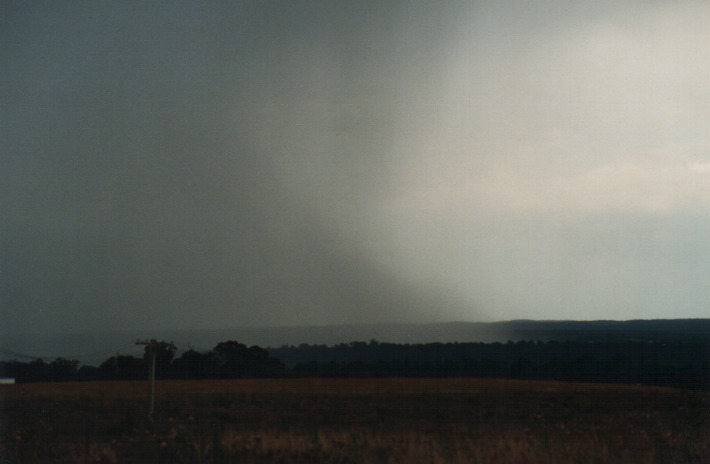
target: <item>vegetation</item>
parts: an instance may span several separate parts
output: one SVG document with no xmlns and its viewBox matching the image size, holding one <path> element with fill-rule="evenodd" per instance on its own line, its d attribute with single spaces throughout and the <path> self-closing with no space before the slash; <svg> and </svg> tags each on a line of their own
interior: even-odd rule
<svg viewBox="0 0 710 464">
<path fill-rule="evenodd" d="M 186 463 L 217 462 L 311 462 L 356 463 L 418 462 L 625 463 L 710 463 L 710 340 L 694 333 L 631 331 L 612 325 L 600 336 L 541 342 L 392 344 L 373 341 L 332 345 L 304 345 L 265 349 L 232 341 L 222 342 L 209 351 L 179 351 L 172 342 L 153 342 L 142 357 L 113 356 L 95 368 L 67 359 L 0 362 L 0 376 L 16 378 L 16 385 L 0 385 L 0 464 L 19 462 L 147 462 Z M 157 379 L 155 414 L 147 417 L 146 381 L 151 353 L 155 353 Z"/>
<path fill-rule="evenodd" d="M 710 454 L 710 400 L 708 392 L 633 386 L 482 379 L 269 379 L 261 380 L 157 381 L 157 403 L 153 420 L 146 419 L 145 382 L 97 382 L 0 385 L 2 416 L 0 435 L 0 462 L 141 462 L 190 463 L 213 462 L 364 462 L 569 463 L 634 463 L 706 463 Z"/>
<path fill-rule="evenodd" d="M 293 376 L 312 377 L 477 377 L 523 379 L 538 379 L 656 385 L 706 389 L 710 387 L 710 338 L 659 340 L 635 340 L 540 342 L 524 341 L 501 343 L 454 343 L 404 344 L 380 343 L 375 340 L 330 346 L 318 345 L 283 346 L 269 351 L 291 367 Z"/>
<path fill-rule="evenodd" d="M 449 343 L 407 344 L 380 343 L 376 341 L 343 343 L 332 346 L 314 345 L 285 346 L 268 350 L 231 341 L 223 342 L 206 352 L 188 350 L 175 357 L 177 349 L 172 343 L 160 342 L 155 343 L 157 372 L 158 379 L 208 379 L 302 377 L 402 377 L 411 378 L 434 377 L 465 377 L 596 382 L 638 384 L 710 389 L 710 338 L 699 337 L 652 340 L 606 340 L 488 343 Z M 0 376 L 13 377 L 19 382 L 95 380 L 141 380 L 146 378 L 148 353 L 144 357 L 114 356 L 102 363 L 98 368 L 59 358 L 49 363 L 39 360 L 23 363 L 16 361 L 0 362 Z"/>
<path fill-rule="evenodd" d="M 177 349 L 173 343 L 161 341 L 153 345 L 156 353 L 156 374 L 159 379 L 199 379 L 258 378 L 281 377 L 285 375 L 286 369 L 283 363 L 269 355 L 269 352 L 257 346 L 248 347 L 243 344 L 233 341 L 221 342 L 208 352 L 186 351 L 175 359 Z M 48 364 L 39 358 L 27 363 L 16 361 L 8 361 L 0 362 L 0 376 L 15 378 L 18 383 L 31 382 L 83 381 L 92 380 L 140 380 L 146 378 L 148 368 L 149 348 L 146 347 L 144 356 L 140 358 L 129 356 L 114 356 L 108 359 L 97 368 L 92 366 L 79 366 L 78 362 L 58 358 Z"/>
</svg>

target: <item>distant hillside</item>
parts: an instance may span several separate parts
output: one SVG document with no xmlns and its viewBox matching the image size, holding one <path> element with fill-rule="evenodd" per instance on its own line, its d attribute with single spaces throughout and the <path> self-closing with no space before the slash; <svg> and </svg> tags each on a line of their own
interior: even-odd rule
<svg viewBox="0 0 710 464">
<path fill-rule="evenodd" d="M 618 321 L 607 320 L 593 321 L 545 321 L 521 320 L 491 323 L 490 326 L 495 327 L 498 331 L 509 334 L 511 340 L 572 341 L 619 341 L 628 340 L 665 341 L 686 338 L 710 337 L 710 319 L 658 319 L 656 320 L 640 320 Z"/>
<path fill-rule="evenodd" d="M 479 342 L 488 343 L 526 340 L 541 341 L 618 341 L 631 340 L 664 341 L 710 338 L 710 319 L 673 319 L 667 320 L 599 321 L 548 321 L 520 320 L 500 322 L 454 322 L 423 324 L 364 324 L 286 327 L 250 327 L 209 330 L 108 331 L 103 333 L 55 334 L 5 334 L 0 337 L 0 359 L 13 359 L 23 354 L 51 359 L 62 357 L 98 364 L 107 357 L 117 353 L 126 354 L 140 353 L 143 348 L 133 345 L 136 338 L 174 341 L 180 351 L 190 348 L 206 351 L 221 341 L 235 340 L 245 344 L 276 348 L 285 345 L 315 344 L 324 345 L 374 340 L 390 343 L 426 343 Z"/>
<path fill-rule="evenodd" d="M 296 340 L 280 344 L 296 344 L 303 343 L 328 345 L 345 342 L 377 340 L 383 342 L 397 343 L 468 342 L 483 342 L 487 343 L 525 340 L 542 341 L 602 341 L 634 339 L 652 341 L 672 340 L 689 337 L 693 338 L 710 336 L 710 319 L 682 319 L 662 320 L 607 321 L 548 321 L 520 320 L 485 323 L 477 322 L 454 322 L 423 324 L 389 324 L 326 326 L 264 329 L 253 329 L 261 331 L 265 338 L 280 338 L 284 340 Z M 271 342 L 268 346 L 280 346 Z"/>
<path fill-rule="evenodd" d="M 609 321 L 514 321 L 491 323 L 453 323 L 410 325 L 374 325 L 226 330 L 205 332 L 191 331 L 144 334 L 162 342 L 157 371 L 158 378 L 172 379 L 272 377 L 482 377 L 646 384 L 709 389 L 710 380 L 710 320 Z M 122 333 L 121 338 L 128 341 L 114 350 L 107 347 L 108 338 L 99 348 L 110 353 L 93 363 L 79 356 L 68 356 L 59 351 L 39 359 L 18 360 L 12 358 L 29 357 L 14 348 L 0 350 L 10 361 L 0 360 L 0 376 L 15 378 L 18 382 L 144 379 L 147 371 L 143 344 L 137 345 L 134 337 L 141 334 Z M 263 343 L 266 339 L 282 341 L 278 346 Z M 222 337 L 218 344 L 207 340 Z"/>
</svg>

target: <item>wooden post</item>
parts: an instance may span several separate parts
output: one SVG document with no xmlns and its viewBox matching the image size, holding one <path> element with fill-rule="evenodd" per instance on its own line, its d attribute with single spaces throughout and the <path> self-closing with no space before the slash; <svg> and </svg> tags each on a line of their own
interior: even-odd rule
<svg viewBox="0 0 710 464">
<path fill-rule="evenodd" d="M 156 354 L 155 344 L 157 343 L 155 339 L 141 341 L 137 339 L 136 344 L 139 345 L 146 345 L 147 347 L 149 359 L 148 386 L 147 396 L 148 398 L 148 416 L 152 418 L 154 410 L 155 384 Z"/>
</svg>

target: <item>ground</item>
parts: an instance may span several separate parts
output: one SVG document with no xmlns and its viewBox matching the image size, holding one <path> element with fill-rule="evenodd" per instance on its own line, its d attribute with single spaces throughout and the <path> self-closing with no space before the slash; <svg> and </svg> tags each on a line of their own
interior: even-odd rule
<svg viewBox="0 0 710 464">
<path fill-rule="evenodd" d="M 530 463 L 630 463 L 710 463 L 710 392 L 636 386 L 477 379 L 273 379 L 263 380 L 191 381 L 157 381 L 155 415 L 147 417 L 146 382 L 103 382 L 0 385 L 2 437 L 0 452 L 3 462 L 156 462 L 177 463 L 222 462 L 332 462 L 399 463 L 403 462 Z"/>
</svg>

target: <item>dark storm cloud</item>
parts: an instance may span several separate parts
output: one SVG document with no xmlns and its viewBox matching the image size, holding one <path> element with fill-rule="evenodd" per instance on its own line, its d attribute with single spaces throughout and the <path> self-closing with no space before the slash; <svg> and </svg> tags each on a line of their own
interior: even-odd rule
<svg viewBox="0 0 710 464">
<path fill-rule="evenodd" d="M 698 276 L 707 275 L 710 148 L 708 137 L 708 10 L 701 1 L 677 2 L 576 3 L 464 2 L 4 2 L 0 8 L 0 134 L 3 144 L 0 166 L 0 315 L 3 331 L 93 330 L 111 327 L 219 327 L 241 325 L 537 318 L 555 319 L 702 316 L 709 289 Z"/>
<path fill-rule="evenodd" d="M 64 330 L 156 326 L 172 327 L 345 322 L 418 318 L 435 319 L 430 312 L 443 302 L 411 287 L 371 265 L 333 225 L 329 215 L 357 223 L 363 196 L 382 188 L 372 161 L 382 156 L 386 114 L 370 121 L 371 105 L 356 100 L 365 93 L 375 99 L 397 87 L 397 77 L 375 71 L 409 45 L 396 43 L 390 32 L 398 27 L 393 6 L 340 4 L 225 3 L 193 4 L 57 2 L 46 4 L 6 4 L 2 61 L 3 102 L 2 221 L 2 315 L 4 330 Z M 318 153 L 334 148 L 332 136 L 351 138 L 340 153 Z M 289 157 L 312 157 L 305 164 Z M 292 189 L 314 189 L 300 196 Z"/>
</svg>

